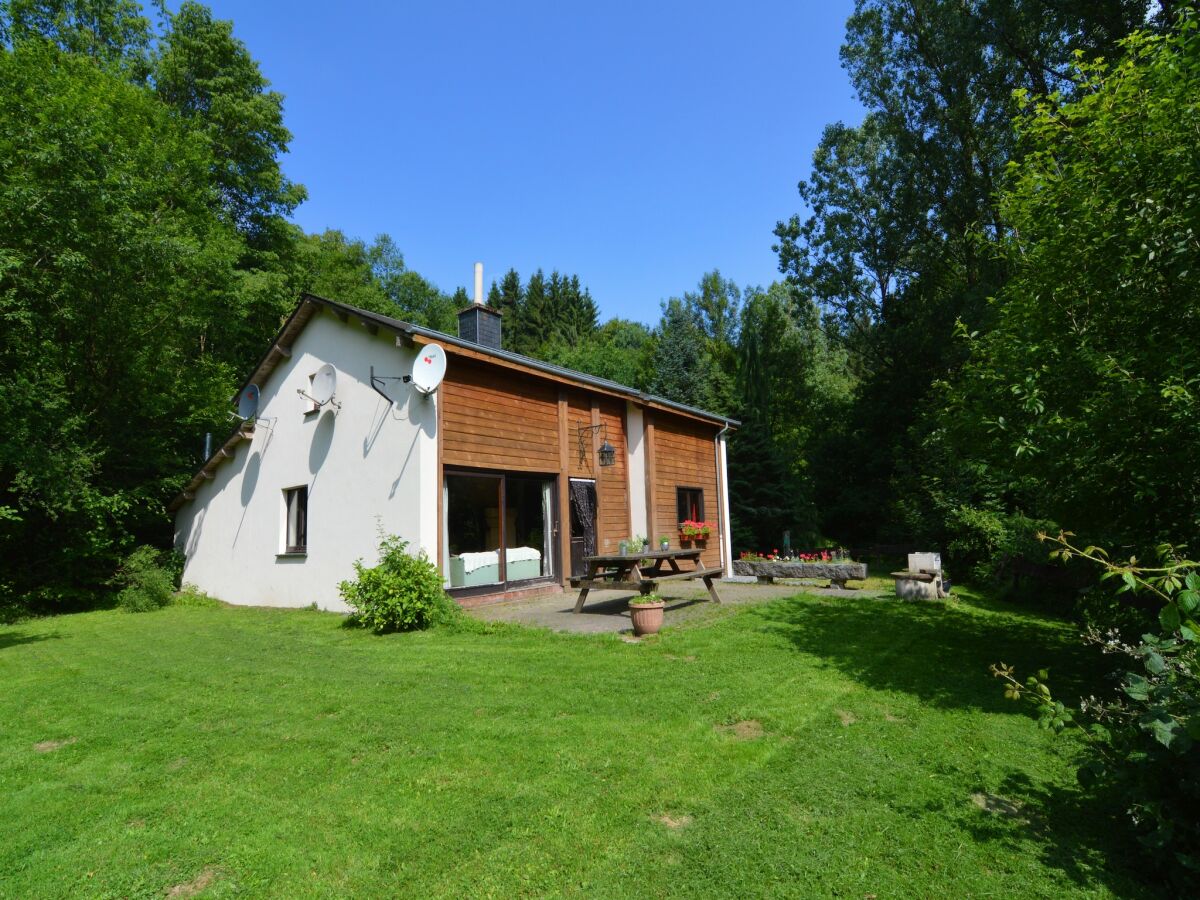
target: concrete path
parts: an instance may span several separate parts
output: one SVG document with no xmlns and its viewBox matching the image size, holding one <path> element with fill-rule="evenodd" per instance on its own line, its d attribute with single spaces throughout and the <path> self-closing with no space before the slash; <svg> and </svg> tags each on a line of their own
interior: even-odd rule
<svg viewBox="0 0 1200 900">
<path fill-rule="evenodd" d="M 627 602 L 638 594 L 628 591 L 592 589 L 582 612 L 577 615 L 572 612 L 578 592 L 573 591 L 493 604 L 469 610 L 469 614 L 485 620 L 507 622 L 575 633 L 611 633 L 632 632 Z M 752 577 L 749 582 L 742 579 L 722 580 L 716 584 L 722 600 L 720 607 L 712 603 L 702 583 L 671 583 L 658 593 L 667 601 L 665 627 L 699 621 L 717 614 L 722 610 L 787 597 L 806 592 L 825 597 L 874 597 L 874 592 L 863 590 L 838 590 L 797 583 L 758 584 Z"/>
</svg>

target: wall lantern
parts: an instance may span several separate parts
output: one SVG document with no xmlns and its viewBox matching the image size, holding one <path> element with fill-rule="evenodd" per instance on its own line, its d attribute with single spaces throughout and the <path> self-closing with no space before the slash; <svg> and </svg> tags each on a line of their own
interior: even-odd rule
<svg viewBox="0 0 1200 900">
<path fill-rule="evenodd" d="M 608 467 L 614 465 L 616 460 L 616 449 L 607 441 L 606 425 L 602 424 L 594 425 L 581 425 L 578 429 L 579 457 L 581 462 L 585 462 L 588 456 L 587 443 L 587 436 L 602 433 L 604 437 L 601 445 L 598 449 L 599 463 L 600 467 Z"/>
</svg>

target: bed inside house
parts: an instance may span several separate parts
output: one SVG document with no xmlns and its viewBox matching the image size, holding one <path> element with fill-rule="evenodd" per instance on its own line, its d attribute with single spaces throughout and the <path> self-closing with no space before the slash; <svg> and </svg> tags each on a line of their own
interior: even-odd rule
<svg viewBox="0 0 1200 900">
<path fill-rule="evenodd" d="M 477 552 L 467 552 L 450 556 L 450 584 L 451 588 L 483 586 L 500 582 L 499 550 Z M 532 547 L 524 546 L 505 549 L 505 560 L 507 571 L 507 581 L 516 581 L 539 578 L 542 574 L 542 552 Z"/>
</svg>

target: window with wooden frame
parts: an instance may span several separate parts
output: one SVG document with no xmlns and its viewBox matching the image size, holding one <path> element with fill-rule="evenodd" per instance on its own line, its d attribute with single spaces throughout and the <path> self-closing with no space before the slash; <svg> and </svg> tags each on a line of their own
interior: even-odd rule
<svg viewBox="0 0 1200 900">
<path fill-rule="evenodd" d="M 677 487 L 677 519 L 679 523 L 690 521 L 700 522 L 704 521 L 704 500 L 702 488 L 684 487 Z"/>
<path fill-rule="evenodd" d="M 287 554 L 304 554 L 307 550 L 308 490 L 306 485 L 283 490 L 285 539 L 283 552 Z"/>
</svg>

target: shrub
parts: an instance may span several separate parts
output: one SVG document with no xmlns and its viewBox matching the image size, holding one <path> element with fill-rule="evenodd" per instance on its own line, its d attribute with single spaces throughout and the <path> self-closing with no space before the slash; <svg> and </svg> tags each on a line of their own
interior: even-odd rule
<svg viewBox="0 0 1200 900">
<path fill-rule="evenodd" d="M 117 602 L 120 607 L 131 612 L 144 612 L 162 608 L 170 604 L 174 591 L 177 565 L 173 554 L 162 552 L 150 546 L 142 546 L 135 550 L 124 559 L 113 581 L 122 587 L 117 596 Z"/>
<path fill-rule="evenodd" d="M 339 583 L 341 597 L 353 609 L 352 622 L 378 633 L 422 629 L 449 621 L 458 613 L 458 608 L 444 592 L 440 573 L 423 551 L 414 556 L 407 552 L 408 543 L 396 536 L 382 537 L 379 547 L 381 561 L 374 567 L 365 567 L 360 559 L 354 563 L 356 579 Z"/>
<path fill-rule="evenodd" d="M 1116 695 L 1104 698 L 1088 697 L 1075 712 L 1053 697 L 1044 670 L 1020 682 L 1011 666 L 993 665 L 993 673 L 1004 680 L 1007 698 L 1028 701 L 1037 713 L 1040 727 L 1057 731 L 1078 727 L 1089 742 L 1089 758 L 1078 774 L 1083 786 L 1114 791 L 1121 797 L 1139 842 L 1170 875 L 1177 889 L 1200 890 L 1200 621 L 1200 563 L 1180 558 L 1170 546 L 1160 547 L 1161 563 L 1156 567 L 1141 566 L 1134 559 L 1124 564 L 1112 563 L 1100 548 L 1077 548 L 1069 543 L 1067 534 L 1058 537 L 1062 559 L 1085 558 L 1104 567 L 1104 579 L 1119 579 L 1124 592 L 1144 592 L 1159 603 L 1159 634 L 1147 633 L 1137 643 L 1127 642 L 1115 629 L 1102 633 L 1092 626 L 1085 637 L 1106 653 L 1123 655 L 1128 661 Z"/>
<path fill-rule="evenodd" d="M 1045 554 L 1037 537 L 1039 533 L 1054 530 L 1051 523 L 1030 518 L 1017 513 L 1002 513 L 989 508 L 961 505 L 949 511 L 945 525 L 948 536 L 946 547 L 949 560 L 960 570 L 965 570 L 974 582 L 998 582 L 1014 576 L 1023 563 L 1036 562 L 1038 566 L 1045 568 Z"/>
<path fill-rule="evenodd" d="M 222 606 L 221 601 L 208 595 L 193 584 L 184 584 L 171 600 L 171 605 L 175 606 L 207 608 L 218 608 Z"/>
</svg>

